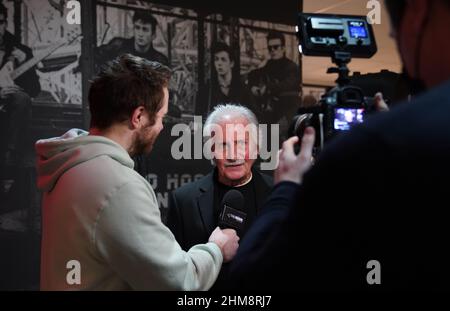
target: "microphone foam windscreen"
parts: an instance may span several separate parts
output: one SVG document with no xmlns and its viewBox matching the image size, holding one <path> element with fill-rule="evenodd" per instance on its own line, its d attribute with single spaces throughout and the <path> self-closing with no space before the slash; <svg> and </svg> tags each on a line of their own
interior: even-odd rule
<svg viewBox="0 0 450 311">
<path fill-rule="evenodd" d="M 232 207 L 236 209 L 242 210 L 244 206 L 244 200 L 245 202 L 243 195 L 239 191 L 232 189 L 227 192 L 224 196 L 222 200 L 222 206 L 226 205 L 230 207 Z"/>
</svg>

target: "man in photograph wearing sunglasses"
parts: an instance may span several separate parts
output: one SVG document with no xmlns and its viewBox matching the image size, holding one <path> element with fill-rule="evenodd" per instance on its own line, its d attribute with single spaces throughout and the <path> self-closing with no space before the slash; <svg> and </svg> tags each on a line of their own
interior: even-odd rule
<svg viewBox="0 0 450 311">
<path fill-rule="evenodd" d="M 300 84 L 300 80 L 299 68 L 297 64 L 286 57 L 286 44 L 284 34 L 277 32 L 269 32 L 267 39 L 267 46 L 270 58 L 264 66 L 249 73 L 249 79 L 248 83 L 252 93 L 255 97 L 260 114 L 258 117 L 262 123 L 270 124 L 279 123 L 281 118 L 285 117 L 286 121 L 290 121 L 298 107 L 298 99 Z"/>
</svg>

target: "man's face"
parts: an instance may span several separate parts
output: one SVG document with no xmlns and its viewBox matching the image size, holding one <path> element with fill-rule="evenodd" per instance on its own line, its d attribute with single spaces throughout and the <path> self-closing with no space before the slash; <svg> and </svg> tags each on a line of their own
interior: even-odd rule
<svg viewBox="0 0 450 311">
<path fill-rule="evenodd" d="M 0 14 L 0 37 L 3 37 L 4 33 L 5 35 L 6 27 L 7 23 L 6 16 L 5 16 L 2 14 Z"/>
<path fill-rule="evenodd" d="M 285 53 L 285 46 L 282 45 L 281 39 L 272 39 L 268 41 L 268 48 L 271 58 L 272 59 L 277 60 L 283 58 Z"/>
<path fill-rule="evenodd" d="M 218 74 L 221 75 L 225 75 L 232 71 L 234 64 L 230 59 L 229 54 L 225 51 L 220 51 L 220 52 L 214 54 L 214 65 Z"/>
<path fill-rule="evenodd" d="M 138 46 L 145 47 L 150 46 L 153 40 L 152 25 L 149 23 L 144 23 L 140 20 L 137 20 L 134 24 L 134 35 L 135 41 Z"/>
<path fill-rule="evenodd" d="M 135 136 L 132 151 L 133 149 L 133 154 L 144 154 L 148 155 L 152 150 L 158 136 L 163 128 L 163 117 L 167 114 L 168 110 L 168 104 L 169 96 L 168 89 L 164 87 L 164 92 L 163 105 L 156 115 L 155 122 L 152 126 L 148 118 L 147 119 L 147 125 L 138 130 Z"/>
<path fill-rule="evenodd" d="M 256 137 L 247 131 L 242 131 L 242 129 L 248 125 L 248 121 L 244 118 L 240 117 L 236 118 L 229 117 L 217 125 L 222 129 L 222 137 L 215 137 L 219 140 L 215 144 L 215 148 L 213 152 L 215 159 L 215 163 L 217 167 L 219 181 L 224 184 L 230 186 L 235 186 L 241 184 L 249 179 L 251 175 L 251 167 L 255 161 L 257 149 L 256 142 Z"/>
</svg>

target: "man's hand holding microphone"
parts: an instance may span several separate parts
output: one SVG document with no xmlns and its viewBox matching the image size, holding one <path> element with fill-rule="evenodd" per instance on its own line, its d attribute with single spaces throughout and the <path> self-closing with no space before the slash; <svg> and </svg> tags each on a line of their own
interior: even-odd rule
<svg viewBox="0 0 450 311">
<path fill-rule="evenodd" d="M 236 254 L 239 244 L 238 245 L 239 238 L 236 233 L 236 230 L 232 229 L 220 229 L 218 226 L 212 233 L 209 238 L 208 242 L 212 242 L 218 245 L 222 253 L 224 264 L 232 260 Z"/>
</svg>

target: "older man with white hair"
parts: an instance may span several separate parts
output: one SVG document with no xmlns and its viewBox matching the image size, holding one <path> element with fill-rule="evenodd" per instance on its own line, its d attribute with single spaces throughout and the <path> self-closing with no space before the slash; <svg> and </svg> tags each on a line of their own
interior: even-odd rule
<svg viewBox="0 0 450 311">
<path fill-rule="evenodd" d="M 204 128 L 205 139 L 214 141 L 211 149 L 213 162 L 215 166 L 211 173 L 196 181 L 185 185 L 173 191 L 169 197 L 169 207 L 167 224 L 184 250 L 188 250 L 196 244 L 206 242 L 210 234 L 219 225 L 219 216 L 222 209 L 221 203 L 226 193 L 233 189 L 239 191 L 244 198 L 243 212 L 246 216 L 245 223 L 242 229 L 238 230 L 238 235 L 242 238 L 258 214 L 263 203 L 268 195 L 272 185 L 272 178 L 259 172 L 254 166 L 258 151 L 258 121 L 255 115 L 247 108 L 237 105 L 227 104 L 218 106 L 208 115 Z"/>
</svg>

